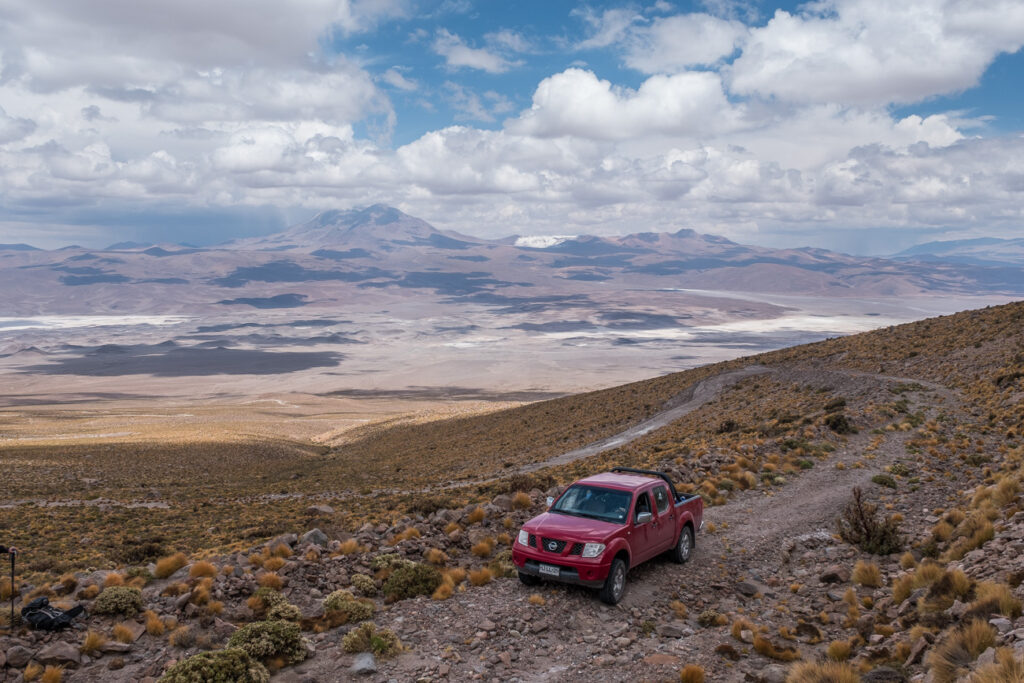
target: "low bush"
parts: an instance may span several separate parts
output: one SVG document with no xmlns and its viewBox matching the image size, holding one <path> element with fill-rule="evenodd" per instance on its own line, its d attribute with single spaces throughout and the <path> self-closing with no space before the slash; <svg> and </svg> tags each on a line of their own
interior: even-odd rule
<svg viewBox="0 0 1024 683">
<path fill-rule="evenodd" d="M 138 588 L 123 586 L 112 586 L 104 589 L 95 600 L 91 609 L 93 614 L 133 616 L 141 611 L 143 606 L 141 592 Z"/>
<path fill-rule="evenodd" d="M 892 517 L 886 518 L 881 517 L 876 505 L 864 501 L 861 489 L 856 486 L 852 492 L 852 498 L 836 522 L 838 533 L 843 540 L 858 547 L 865 552 L 878 555 L 886 555 L 902 550 L 904 542 L 899 532 L 899 525 Z"/>
<path fill-rule="evenodd" d="M 1018 658 L 1017 654 L 1012 648 L 999 648 L 996 652 L 996 661 L 979 667 L 969 679 L 969 683 L 1021 683 L 1024 679 L 1024 660 Z"/>
<path fill-rule="evenodd" d="M 240 648 L 228 648 L 217 651 L 200 653 L 179 662 L 167 670 L 160 679 L 161 683 L 266 683 L 271 679 L 268 670 L 245 650 Z"/>
<path fill-rule="evenodd" d="M 361 595 L 371 597 L 377 594 L 378 591 L 376 583 L 372 577 L 365 574 L 354 574 L 351 581 L 352 588 Z"/>
<path fill-rule="evenodd" d="M 339 590 L 331 593 L 324 599 L 323 604 L 325 614 L 332 625 L 338 625 L 355 621 L 361 621 L 371 618 L 374 612 L 373 603 L 357 600 L 351 592 L 344 590 Z"/>
<path fill-rule="evenodd" d="M 431 595 L 442 582 L 442 575 L 436 567 L 420 563 L 411 562 L 395 569 L 385 582 L 382 588 L 382 593 L 390 600 L 399 600 L 414 597 L 418 595 Z"/>
<path fill-rule="evenodd" d="M 240 648 L 256 659 L 263 661 L 281 658 L 286 664 L 298 663 L 306 658 L 306 648 L 302 638 L 299 625 L 289 621 L 261 621 L 244 625 L 231 635 L 228 644 L 229 648 Z"/>
<path fill-rule="evenodd" d="M 893 489 L 897 489 L 897 484 L 894 478 L 887 474 L 877 474 L 872 477 L 871 481 L 876 484 L 882 486 Z"/>
<path fill-rule="evenodd" d="M 371 622 L 364 622 L 344 636 L 342 640 L 342 647 L 344 651 L 350 653 L 371 652 L 380 657 L 387 657 L 392 656 L 402 651 L 402 645 L 397 636 L 390 629 L 379 629 Z"/>
</svg>

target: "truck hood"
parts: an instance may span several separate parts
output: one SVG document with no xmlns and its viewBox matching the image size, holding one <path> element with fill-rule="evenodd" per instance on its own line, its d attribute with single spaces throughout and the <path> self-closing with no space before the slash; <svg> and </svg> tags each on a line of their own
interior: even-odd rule
<svg viewBox="0 0 1024 683">
<path fill-rule="evenodd" d="M 616 524 L 593 519 L 549 512 L 545 512 L 524 525 L 524 529 L 529 533 L 564 540 L 569 540 L 585 542 L 600 542 L 606 540 L 622 529 L 623 525 Z"/>
</svg>

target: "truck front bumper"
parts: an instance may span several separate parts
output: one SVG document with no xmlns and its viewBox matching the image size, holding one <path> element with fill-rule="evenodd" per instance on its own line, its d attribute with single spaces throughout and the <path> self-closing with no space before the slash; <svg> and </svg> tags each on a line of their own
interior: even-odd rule
<svg viewBox="0 0 1024 683">
<path fill-rule="evenodd" d="M 519 572 L 544 579 L 594 588 L 599 588 L 603 586 L 610 570 L 610 558 L 601 557 L 590 559 L 584 559 L 577 556 L 556 555 L 548 553 L 542 554 L 523 549 L 517 544 L 513 549 L 513 561 Z M 557 575 L 553 572 L 557 568 Z"/>
</svg>

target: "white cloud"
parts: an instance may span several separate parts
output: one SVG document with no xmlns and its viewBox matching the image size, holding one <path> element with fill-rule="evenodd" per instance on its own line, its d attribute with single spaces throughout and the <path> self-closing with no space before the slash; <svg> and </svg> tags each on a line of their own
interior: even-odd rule
<svg viewBox="0 0 1024 683">
<path fill-rule="evenodd" d="M 624 41 L 626 46 L 625 61 L 628 66 L 645 73 L 672 73 L 693 65 L 713 64 L 733 53 L 747 33 L 747 27 L 739 21 L 721 19 L 705 14 L 695 13 L 658 18 L 648 26 L 634 28 Z"/>
<path fill-rule="evenodd" d="M 405 91 L 413 91 L 419 89 L 419 85 L 415 80 L 405 77 L 399 68 L 393 67 L 384 72 L 380 77 L 381 80 L 395 88 Z"/>
<path fill-rule="evenodd" d="M 17 118 L 8 116 L 4 109 L 0 106 L 0 145 L 23 139 L 35 130 L 36 125 L 32 120 L 25 118 Z"/>
<path fill-rule="evenodd" d="M 485 71 L 491 73 L 503 73 L 514 67 L 521 65 L 522 61 L 511 61 L 494 52 L 481 48 L 468 47 L 460 37 L 451 33 L 445 29 L 439 29 L 434 40 L 433 49 L 437 54 L 444 57 L 448 66 L 453 69 L 465 67 Z"/>
<path fill-rule="evenodd" d="M 613 87 L 609 81 L 598 79 L 592 72 L 574 68 L 547 78 L 540 83 L 533 97 L 533 106 L 507 125 L 517 133 L 548 137 L 568 135 L 601 139 L 623 139 L 641 136 L 674 134 L 681 135 L 700 135 L 727 129 L 734 125 L 738 112 L 725 98 L 718 75 L 710 72 L 690 72 L 669 76 L 652 76 L 635 91 Z"/>
<path fill-rule="evenodd" d="M 990 0 L 981 4 L 940 0 L 911 0 L 895 3 L 884 0 L 829 0 L 805 6 L 803 13 L 795 15 L 779 10 L 765 26 L 752 29 L 741 54 L 731 68 L 730 88 L 734 93 L 779 98 L 796 102 L 827 102 L 866 106 L 916 102 L 933 95 L 957 92 L 975 85 L 986 68 L 999 53 L 1016 51 L 1024 42 L 1024 5 L 1014 0 Z"/>
<path fill-rule="evenodd" d="M 588 6 L 583 8 L 572 10 L 571 15 L 580 17 L 589 29 L 589 37 L 576 44 L 576 49 L 584 50 L 604 48 L 620 42 L 634 24 L 645 22 L 643 16 L 628 8 L 615 8 L 606 10 L 599 14 Z"/>
</svg>

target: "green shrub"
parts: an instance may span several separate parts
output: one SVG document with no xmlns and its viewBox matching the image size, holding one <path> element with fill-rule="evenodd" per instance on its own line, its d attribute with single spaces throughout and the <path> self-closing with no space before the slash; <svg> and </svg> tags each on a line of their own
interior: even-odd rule
<svg viewBox="0 0 1024 683">
<path fill-rule="evenodd" d="M 892 464 L 889 468 L 890 474 L 898 476 L 906 476 L 910 474 L 910 468 L 905 464 L 901 462 L 897 462 Z"/>
<path fill-rule="evenodd" d="M 229 648 L 223 650 L 201 653 L 180 661 L 165 672 L 160 681 L 164 683 L 267 683 L 270 679 L 269 673 L 263 665 L 251 657 L 248 652 L 240 648 Z"/>
<path fill-rule="evenodd" d="M 383 569 L 396 569 L 413 563 L 397 554 L 392 553 L 375 556 L 371 561 L 371 568 L 375 571 L 379 571 Z"/>
<path fill-rule="evenodd" d="M 263 605 L 268 609 L 278 604 L 286 603 L 287 601 L 284 595 L 275 589 L 267 587 L 259 587 L 254 594 L 258 599 L 262 601 Z"/>
<path fill-rule="evenodd" d="M 402 651 L 402 644 L 394 633 L 388 629 L 379 629 L 371 622 L 364 622 L 344 636 L 342 640 L 342 647 L 347 653 L 372 652 L 377 656 L 384 657 L 391 656 Z"/>
<path fill-rule="evenodd" d="M 498 553 L 491 562 L 487 565 L 493 574 L 495 578 L 506 577 L 514 577 L 518 574 L 512 559 L 512 549 L 507 549 Z"/>
<path fill-rule="evenodd" d="M 842 539 L 866 552 L 878 555 L 890 554 L 902 550 L 904 542 L 899 532 L 898 524 L 892 517 L 880 518 L 876 505 L 863 501 L 861 489 L 856 486 L 852 491 L 853 497 L 836 522 L 838 533 Z"/>
<path fill-rule="evenodd" d="M 366 596 L 373 596 L 377 594 L 377 585 L 373 578 L 365 574 L 355 574 L 352 578 L 352 587 L 360 594 Z"/>
<path fill-rule="evenodd" d="M 284 659 L 286 663 L 292 664 L 305 660 L 306 650 L 298 624 L 287 621 L 260 621 L 243 626 L 233 633 L 228 642 L 228 647 L 243 649 L 253 658 L 263 661 L 278 658 Z"/>
<path fill-rule="evenodd" d="M 858 432 L 843 413 L 833 413 L 825 417 L 824 424 L 830 429 L 838 434 L 854 434 Z"/>
<path fill-rule="evenodd" d="M 339 590 L 333 592 L 324 599 L 323 603 L 324 611 L 334 622 L 338 624 L 365 620 L 371 618 L 374 612 L 374 606 L 370 603 L 357 600 L 351 592 L 344 590 Z"/>
<path fill-rule="evenodd" d="M 897 484 L 893 477 L 886 474 L 877 474 L 872 477 L 871 481 L 875 484 L 893 489 L 897 489 Z"/>
<path fill-rule="evenodd" d="M 124 586 L 112 586 L 104 589 L 96 599 L 91 609 L 93 614 L 133 616 L 143 609 L 141 592 L 139 588 Z"/>
<path fill-rule="evenodd" d="M 420 563 L 409 563 L 395 569 L 384 584 L 382 590 L 385 596 L 392 600 L 397 600 L 414 597 L 418 595 L 431 595 L 442 582 L 443 578 L 439 570 L 432 566 Z"/>
<path fill-rule="evenodd" d="M 266 615 L 267 620 L 280 620 L 298 622 L 301 618 L 301 612 L 298 607 L 283 600 L 273 605 L 267 610 Z"/>
</svg>

